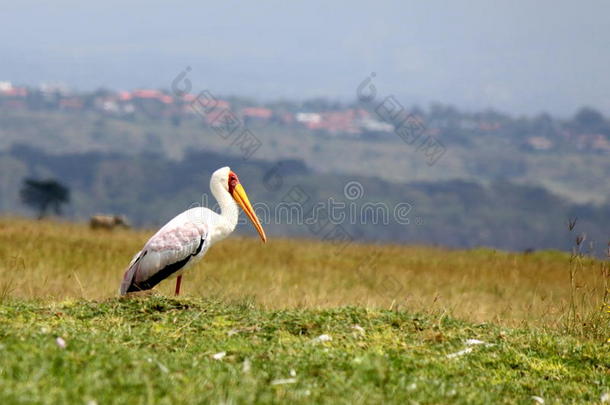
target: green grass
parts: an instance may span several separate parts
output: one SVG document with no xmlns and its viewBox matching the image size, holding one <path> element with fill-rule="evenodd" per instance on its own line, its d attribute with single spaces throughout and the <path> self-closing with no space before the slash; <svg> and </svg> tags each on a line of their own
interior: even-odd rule
<svg viewBox="0 0 610 405">
<path fill-rule="evenodd" d="M 148 404 L 205 403 L 484 403 L 532 403 L 532 396 L 543 397 L 547 403 L 596 403 L 610 388 L 610 352 L 608 344 L 578 339 L 550 331 L 508 328 L 488 323 L 470 323 L 439 314 L 343 307 L 327 309 L 263 309 L 245 298 L 241 301 L 189 298 L 174 299 L 154 295 L 130 299 L 70 300 L 59 303 L 44 301 L 7 299 L 0 306 L 0 403 Z M 450 359 L 447 355 L 471 347 L 471 352 Z M 466 339 L 478 339 L 488 344 L 466 346 Z M 315 338 L 325 333 L 333 340 L 318 343 Z M 66 341 L 63 349 L 55 342 L 59 336 Z M 223 359 L 214 359 L 213 354 L 227 352 Z"/>
<path fill-rule="evenodd" d="M 546 403 L 598 403 L 610 389 L 610 319 L 603 309 L 607 304 L 608 262 L 549 251 L 526 255 L 482 249 L 462 251 L 420 246 L 350 245 L 336 255 L 334 244 L 303 240 L 274 239 L 265 245 L 252 238 L 232 238 L 213 247 L 200 264 L 184 277 L 182 298 L 172 299 L 174 281 L 162 282 L 154 294 L 119 300 L 115 295 L 124 270 L 134 254 L 150 236 L 151 231 L 118 230 L 113 232 L 92 231 L 82 224 L 0 218 L 0 405 L 18 403 L 78 404 L 275 403 L 436 403 L 532 403 L 532 395 L 544 398 Z M 467 339 L 477 339 L 486 343 L 468 346 Z M 331 341 L 315 341 L 321 334 L 332 337 Z M 65 349 L 56 343 L 58 336 L 66 341 Z M 460 356 L 446 357 L 466 349 L 471 351 Z M 212 356 L 225 351 L 221 360 Z"/>
</svg>

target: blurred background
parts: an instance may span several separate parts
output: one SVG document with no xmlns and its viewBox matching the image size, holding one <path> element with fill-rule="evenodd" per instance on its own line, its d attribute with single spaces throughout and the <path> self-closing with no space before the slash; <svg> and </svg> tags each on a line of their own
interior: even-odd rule
<svg viewBox="0 0 610 405">
<path fill-rule="evenodd" d="M 252 200 L 269 213 L 265 219 L 268 235 L 329 239 L 338 236 L 278 214 L 277 206 L 296 201 L 306 218 L 318 204 L 342 203 L 348 217 L 337 222 L 349 239 L 382 242 L 430 244 L 457 247 L 487 246 L 509 250 L 568 249 L 575 243 L 568 228 L 576 226 L 588 252 L 603 254 L 610 238 L 610 66 L 608 2 L 438 2 L 254 2 L 93 2 L 58 1 L 50 5 L 25 1 L 0 3 L 0 214 L 42 216 L 61 214 L 70 220 L 85 221 L 97 213 L 125 216 L 134 227 L 160 226 L 180 211 L 199 204 L 214 205 L 208 189 L 209 174 L 227 164 L 238 173 Z M 408 208 L 397 219 L 396 207 Z"/>
</svg>

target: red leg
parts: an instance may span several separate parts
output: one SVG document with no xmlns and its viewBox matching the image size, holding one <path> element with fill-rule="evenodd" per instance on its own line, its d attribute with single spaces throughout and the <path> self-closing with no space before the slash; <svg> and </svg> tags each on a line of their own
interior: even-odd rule
<svg viewBox="0 0 610 405">
<path fill-rule="evenodd" d="M 182 278 L 182 275 L 180 275 L 178 276 L 177 277 L 175 291 L 175 295 L 178 296 L 180 291 L 181 282 Z"/>
</svg>

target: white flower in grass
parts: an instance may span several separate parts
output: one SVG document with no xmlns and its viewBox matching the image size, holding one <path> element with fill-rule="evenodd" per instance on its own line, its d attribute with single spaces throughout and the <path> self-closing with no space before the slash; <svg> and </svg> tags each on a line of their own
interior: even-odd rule
<svg viewBox="0 0 610 405">
<path fill-rule="evenodd" d="M 359 325 L 358 326 L 357 324 L 352 326 L 352 329 L 363 335 L 365 334 L 365 329 Z"/>
<path fill-rule="evenodd" d="M 532 396 L 531 398 L 535 403 L 540 404 L 544 404 L 545 402 L 543 398 L 538 396 Z"/>
<path fill-rule="evenodd" d="M 453 358 L 463 356 L 463 355 L 471 353 L 473 350 L 473 346 L 483 345 L 486 347 L 491 347 L 495 345 L 493 344 L 487 343 L 483 341 L 476 339 L 468 339 L 464 342 L 467 346 L 469 346 L 464 349 L 457 352 L 446 355 L 447 358 Z"/>
<path fill-rule="evenodd" d="M 317 337 L 312 340 L 314 343 L 327 342 L 332 341 L 332 337 L 331 336 L 326 334 L 323 334 Z"/>
<path fill-rule="evenodd" d="M 271 385 L 275 385 L 292 384 L 297 382 L 297 379 L 295 378 L 286 378 L 284 379 L 278 379 L 271 381 Z"/>
<path fill-rule="evenodd" d="M 473 350 L 473 348 L 472 347 L 468 347 L 464 349 L 457 352 L 446 355 L 447 358 L 454 358 L 459 357 L 472 352 Z"/>
<path fill-rule="evenodd" d="M 212 358 L 216 360 L 220 360 L 224 358 L 226 356 L 226 352 L 222 351 L 224 352 L 219 352 L 213 355 L 212 354 Z"/>
<path fill-rule="evenodd" d="M 469 346 L 478 345 L 483 345 L 486 347 L 490 347 L 494 346 L 494 344 L 485 342 L 477 339 L 468 339 L 464 342 Z"/>
<path fill-rule="evenodd" d="M 57 337 L 56 339 L 56 343 L 61 349 L 65 349 L 67 345 L 66 341 L 61 337 Z"/>
<path fill-rule="evenodd" d="M 600 398 L 600 402 L 605 403 L 610 403 L 610 394 L 609 392 L 605 392 L 607 393 L 602 394 Z"/>
</svg>

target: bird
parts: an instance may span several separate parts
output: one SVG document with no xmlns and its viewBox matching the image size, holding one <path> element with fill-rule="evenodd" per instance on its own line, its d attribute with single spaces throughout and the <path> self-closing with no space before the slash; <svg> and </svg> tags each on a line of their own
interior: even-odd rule
<svg viewBox="0 0 610 405">
<path fill-rule="evenodd" d="M 165 279 L 176 277 L 175 295 L 179 296 L 183 272 L 201 260 L 212 245 L 224 239 L 235 230 L 238 220 L 239 212 L 238 205 L 242 208 L 253 224 L 263 242 L 268 241 L 265 232 L 237 175 L 227 166 L 216 170 L 212 175 L 210 181 L 210 189 L 220 208 L 220 214 L 204 207 L 194 207 L 179 214 L 162 227 L 147 241 L 142 250 L 135 254 L 125 273 L 119 289 L 119 295 L 140 291 L 149 290 Z"/>
</svg>

